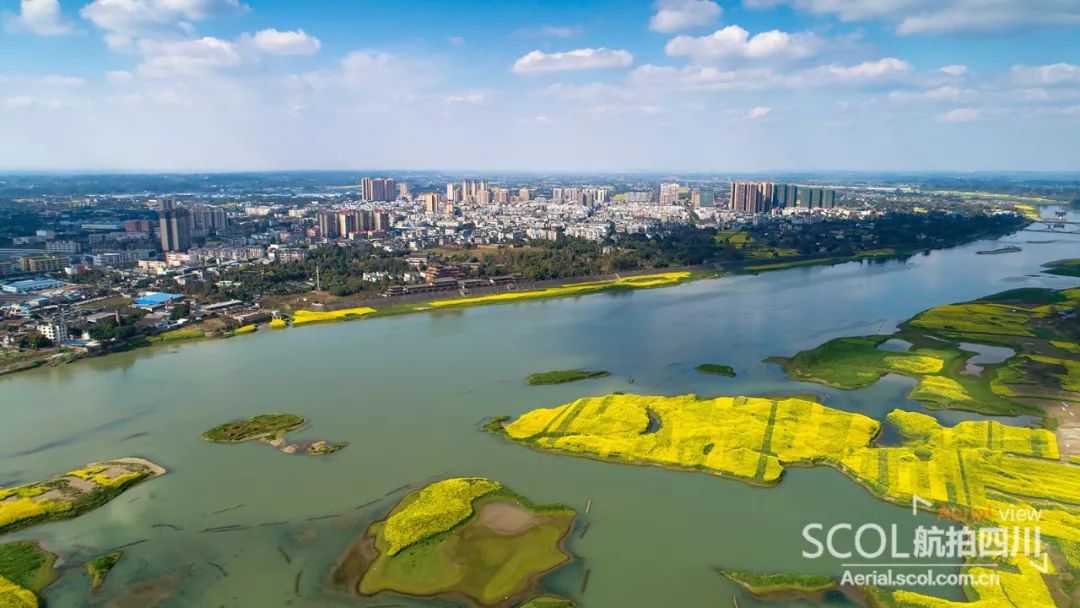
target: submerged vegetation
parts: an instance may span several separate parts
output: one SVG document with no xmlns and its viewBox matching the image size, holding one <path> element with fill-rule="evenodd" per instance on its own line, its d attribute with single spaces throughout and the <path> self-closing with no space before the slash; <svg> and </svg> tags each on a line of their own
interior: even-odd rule
<svg viewBox="0 0 1080 608">
<path fill-rule="evenodd" d="M 735 371 L 731 366 L 718 364 L 705 363 L 698 365 L 695 369 L 700 372 L 706 374 L 728 377 L 735 377 L 736 375 Z"/>
<path fill-rule="evenodd" d="M 515 494 L 497 482 L 482 478 L 456 478 L 433 483 L 404 497 L 383 520 L 372 524 L 335 571 L 334 578 L 352 586 L 365 596 L 387 591 L 418 597 L 465 597 L 482 606 L 506 605 L 515 599 L 520 601 L 534 595 L 538 577 L 570 560 L 560 545 L 574 521 L 575 511 L 559 505 L 538 506 Z"/>
<path fill-rule="evenodd" d="M 0 534 L 52 520 L 69 519 L 105 504 L 132 486 L 165 472 L 163 468 L 148 461 L 136 458 L 125 458 L 91 464 L 45 481 L 7 488 L 0 488 Z"/>
<path fill-rule="evenodd" d="M 539 385 L 550 385 L 568 383 L 583 380 L 609 376 L 611 372 L 599 370 L 592 370 L 577 369 L 573 370 L 557 370 L 532 374 L 526 379 L 527 384 L 532 386 Z"/>
<path fill-rule="evenodd" d="M 91 589 L 98 589 L 105 581 L 107 576 L 124 555 L 123 551 L 117 551 L 94 558 L 86 563 L 86 569 L 91 578 Z"/>
<path fill-rule="evenodd" d="M 322 440 L 290 443 L 286 441 L 286 434 L 298 429 L 307 423 L 306 419 L 298 415 L 286 413 L 273 413 L 259 415 L 249 418 L 220 425 L 203 433 L 202 438 L 208 442 L 234 444 L 255 440 L 268 444 L 288 454 L 303 453 L 313 456 L 321 456 L 333 454 L 347 446 L 347 443 L 333 443 Z"/>
<path fill-rule="evenodd" d="M 893 373 L 912 377 L 918 381 L 909 396 L 929 407 L 970 410 L 990 414 L 1043 414 L 1038 399 L 1080 401 L 1080 350 L 1072 348 L 1080 336 L 1080 328 L 1075 321 L 1080 302 L 1080 289 L 1052 290 L 1027 288 L 1005 292 L 971 302 L 941 306 L 923 312 L 903 324 L 894 335 L 838 338 L 789 358 L 775 357 L 768 360 L 780 363 L 791 377 L 843 389 L 865 388 L 877 382 L 884 374 Z M 972 373 L 967 361 L 976 354 L 963 347 L 968 343 L 1010 347 L 1016 354 L 1002 363 L 980 365 L 977 373 Z M 890 338 L 902 339 L 913 345 L 908 352 L 885 351 L 879 347 Z"/>
</svg>

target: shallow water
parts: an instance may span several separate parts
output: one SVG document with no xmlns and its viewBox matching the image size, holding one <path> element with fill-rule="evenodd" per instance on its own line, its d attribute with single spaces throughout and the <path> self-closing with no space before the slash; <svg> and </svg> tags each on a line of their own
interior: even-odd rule
<svg viewBox="0 0 1080 608">
<path fill-rule="evenodd" d="M 736 588 L 714 572 L 714 567 L 838 574 L 839 560 L 805 560 L 801 529 L 809 522 L 898 523 L 907 539 L 913 526 L 933 519 L 883 503 L 836 471 L 821 468 L 790 470 L 778 487 L 763 489 L 702 474 L 603 463 L 534 452 L 477 431 L 484 417 L 558 405 L 579 397 L 617 391 L 666 394 L 817 394 L 829 405 L 881 418 L 894 408 L 922 409 L 905 398 L 912 381 L 894 376 L 859 392 L 791 381 L 764 357 L 794 353 L 838 336 L 891 333 L 899 322 L 926 308 L 1022 286 L 1072 287 L 1078 280 L 1038 274 L 1040 263 L 1075 255 L 1080 238 L 1066 235 L 1008 256 L 978 256 L 974 252 L 1027 241 L 1038 233 L 1023 233 L 900 261 L 860 262 L 702 281 L 671 288 L 423 314 L 255 333 L 226 340 L 154 348 L 0 379 L 0 481 L 34 480 L 98 459 L 143 456 L 168 467 L 170 474 L 137 487 L 95 512 L 74 520 L 32 528 L 6 538 L 38 538 L 75 566 L 45 595 L 51 607 L 84 606 L 88 581 L 76 562 L 135 541 L 94 600 L 106 604 L 186 606 L 308 606 L 433 605 L 394 598 L 360 600 L 327 591 L 325 581 L 333 562 L 369 522 L 391 507 L 400 487 L 447 475 L 490 476 L 537 502 L 560 502 L 579 508 L 593 501 L 588 534 L 568 542 L 581 561 L 547 579 L 547 586 L 598 608 L 729 605 Z M 292 411 L 310 418 L 312 425 L 289 438 L 347 441 L 350 447 L 326 459 L 285 455 L 264 444 L 214 445 L 198 440 L 201 432 L 224 421 L 269 411 Z M 579 367 L 610 370 L 611 377 L 564 385 L 528 388 L 523 379 L 532 372 Z M 733 365 L 737 378 L 702 375 L 692 368 L 705 362 Z M 941 411 L 933 414 L 949 424 L 977 415 Z M 937 593 L 959 599 L 958 589 L 937 589 Z M 247 527 L 211 533 L 203 530 L 232 525 Z M 585 569 L 589 571 L 587 591 L 580 594 Z M 144 582 L 141 596 L 126 596 Z M 759 605 L 740 594 L 742 606 Z"/>
</svg>

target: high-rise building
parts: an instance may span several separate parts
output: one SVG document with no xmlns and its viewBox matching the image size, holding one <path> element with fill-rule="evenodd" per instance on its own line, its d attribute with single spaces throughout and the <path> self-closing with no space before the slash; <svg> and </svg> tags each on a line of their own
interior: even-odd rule
<svg viewBox="0 0 1080 608">
<path fill-rule="evenodd" d="M 529 202 L 531 194 L 529 189 L 524 187 L 519 189 L 518 196 L 518 200 L 521 202 Z"/>
<path fill-rule="evenodd" d="M 660 196 L 659 201 L 661 205 L 677 205 L 679 198 L 680 186 L 676 183 L 662 183 L 660 186 Z"/>
<path fill-rule="evenodd" d="M 216 205 L 200 204 L 192 204 L 187 206 L 190 217 L 192 230 L 203 234 L 216 233 L 220 233 L 225 231 L 227 226 L 227 215 L 224 209 Z"/>
<path fill-rule="evenodd" d="M 509 190 L 506 188 L 497 188 L 493 190 L 494 198 L 494 202 L 497 204 L 505 204 L 509 202 Z"/>
<path fill-rule="evenodd" d="M 339 228 L 338 216 L 337 212 L 330 210 L 320 210 L 318 216 L 318 221 L 319 235 L 325 239 L 334 238 L 340 235 Z"/>
<path fill-rule="evenodd" d="M 408 183 L 402 182 L 397 185 L 398 193 L 397 198 L 402 199 L 410 199 L 411 197 Z"/>
<path fill-rule="evenodd" d="M 821 208 L 834 208 L 836 204 L 836 190 L 819 187 L 800 186 L 797 192 L 796 206 L 800 208 L 810 209 Z"/>
<path fill-rule="evenodd" d="M 439 211 L 440 195 L 436 192 L 427 192 L 420 195 L 420 200 L 424 203 L 425 211 L 428 215 L 436 215 Z"/>
<path fill-rule="evenodd" d="M 796 206 L 798 187 L 792 184 L 776 184 L 775 189 L 775 194 L 776 206 L 783 208 Z"/>
<path fill-rule="evenodd" d="M 455 203 L 458 199 L 458 190 L 456 184 L 452 183 L 448 183 L 446 187 L 446 199 L 448 203 Z"/>
<path fill-rule="evenodd" d="M 175 251 L 184 252 L 191 248 L 190 223 L 189 210 L 179 206 L 175 198 L 163 198 L 159 204 L 159 227 L 161 247 L 163 251 Z"/>
<path fill-rule="evenodd" d="M 384 232 L 390 230 L 391 226 L 391 216 L 387 211 L 381 210 L 377 210 L 372 213 L 372 229 L 377 232 Z"/>
<path fill-rule="evenodd" d="M 395 200 L 397 195 L 394 178 L 375 178 L 365 177 L 361 179 L 361 195 L 364 200 L 370 202 L 385 202 Z"/>
</svg>

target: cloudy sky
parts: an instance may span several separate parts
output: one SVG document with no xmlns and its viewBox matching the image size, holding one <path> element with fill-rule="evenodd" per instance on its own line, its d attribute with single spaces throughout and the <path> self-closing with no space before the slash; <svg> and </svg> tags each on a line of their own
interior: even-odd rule
<svg viewBox="0 0 1080 608">
<path fill-rule="evenodd" d="M 292 0 L 0 0 L 0 170 L 45 169 L 74 170 L 435 169 L 568 171 L 993 170 L 1080 170 L 1080 0 Z"/>
</svg>

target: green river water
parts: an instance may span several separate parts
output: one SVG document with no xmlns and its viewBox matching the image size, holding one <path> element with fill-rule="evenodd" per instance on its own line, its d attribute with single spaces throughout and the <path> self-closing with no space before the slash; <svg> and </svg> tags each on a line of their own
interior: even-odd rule
<svg viewBox="0 0 1080 608">
<path fill-rule="evenodd" d="M 1039 274 L 1040 263 L 1080 254 L 1080 237 L 1022 232 L 995 242 L 983 241 L 902 261 L 858 262 L 696 282 L 677 287 L 257 332 L 231 339 L 148 349 L 0 378 L 0 485 L 42 479 L 92 461 L 125 456 L 144 456 L 170 469 L 168 475 L 140 485 L 104 507 L 77 519 L 30 528 L 2 539 L 37 538 L 71 567 L 45 595 L 50 606 L 435 606 L 399 597 L 353 598 L 326 588 L 331 565 L 370 521 L 381 516 L 401 496 L 393 490 L 444 476 L 487 476 L 538 502 L 561 502 L 580 509 L 591 499 L 588 534 L 567 541 L 576 563 L 545 579 L 544 587 L 596 608 L 731 606 L 734 594 L 745 607 L 758 605 L 715 572 L 716 567 L 772 572 L 840 573 L 838 560 L 804 560 L 801 528 L 809 522 L 898 523 L 906 540 L 915 525 L 935 523 L 932 517 L 881 502 L 838 472 L 826 468 L 789 470 L 778 487 L 765 489 L 701 474 L 603 463 L 535 452 L 482 433 L 477 426 L 485 418 L 612 392 L 714 394 L 818 393 L 826 404 L 880 418 L 894 407 L 920 409 L 904 397 L 912 382 L 892 377 L 869 389 L 847 392 L 787 380 L 777 366 L 761 363 L 766 356 L 790 354 L 838 336 L 891 332 L 897 323 L 928 307 L 1022 286 L 1072 287 L 1078 280 Z M 262 444 L 212 445 L 198 439 L 201 432 L 224 421 L 270 411 L 290 411 L 311 419 L 309 428 L 291 437 L 348 441 L 350 447 L 328 458 L 290 457 Z M 137 541 L 100 591 L 89 597 L 87 576 L 77 564 L 108 549 Z M 523 379 L 532 372 L 579 367 L 611 370 L 612 377 L 561 386 L 527 387 Z M 738 372 L 736 379 L 702 375 L 692 368 L 702 362 L 731 364 Z M 1016 244 L 1022 253 L 982 256 L 974 252 Z M 936 415 L 949 423 L 976 416 L 949 412 Z M 203 529 L 235 524 L 250 528 L 216 533 Z M 959 589 L 937 589 L 938 595 L 961 598 Z"/>
</svg>

